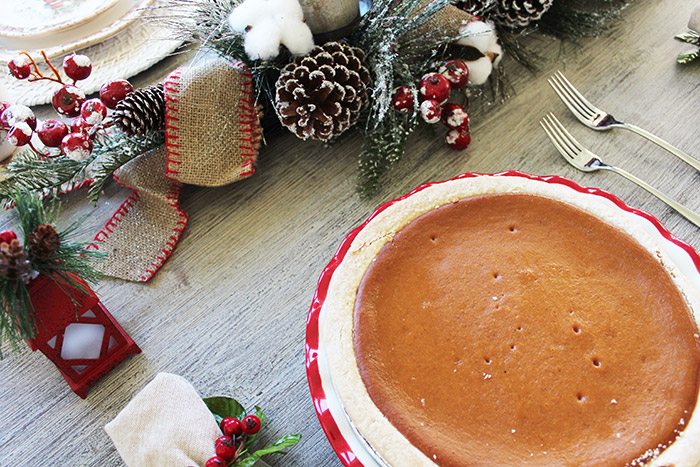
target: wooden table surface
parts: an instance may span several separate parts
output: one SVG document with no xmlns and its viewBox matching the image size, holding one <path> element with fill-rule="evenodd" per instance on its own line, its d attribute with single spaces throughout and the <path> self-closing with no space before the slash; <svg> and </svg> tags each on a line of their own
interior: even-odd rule
<svg viewBox="0 0 700 467">
<path fill-rule="evenodd" d="M 643 189 L 612 173 L 583 174 L 563 162 L 537 123 L 548 112 L 552 110 L 579 140 L 608 161 L 628 170 L 700 213 L 700 173 L 648 141 L 622 129 L 600 134 L 584 127 L 573 118 L 546 83 L 546 76 L 559 69 L 592 101 L 624 121 L 635 123 L 699 157 L 700 99 L 700 63 L 678 66 L 674 57 L 688 46 L 673 39 L 674 34 L 685 31 L 688 17 L 697 0 L 637 1 L 624 11 L 617 27 L 597 38 L 582 40 L 579 46 L 549 38 L 530 40 L 546 60 L 540 70 L 533 74 L 508 60 L 507 69 L 516 93 L 511 99 L 472 116 L 473 143 L 464 153 L 451 150 L 440 137 L 414 136 L 407 155 L 384 182 L 384 189 L 373 199 L 360 199 L 355 190 L 357 158 L 363 140 L 356 132 L 331 148 L 315 142 L 302 143 L 285 130 L 269 133 L 252 178 L 220 188 L 185 187 L 181 206 L 189 215 L 189 224 L 172 256 L 150 283 L 131 283 L 106 277 L 96 289 L 102 301 L 142 349 L 95 385 L 83 401 L 71 391 L 51 362 L 24 347 L 20 353 L 7 352 L 0 364 L 0 466 L 117 466 L 123 463 L 103 428 L 159 371 L 183 375 L 203 396 L 232 395 L 249 407 L 261 405 L 270 418 L 268 437 L 300 432 L 304 439 L 285 456 L 266 459 L 273 466 L 340 466 L 316 418 L 307 383 L 304 362 L 306 318 L 318 277 L 345 235 L 382 203 L 402 195 L 422 183 L 447 179 L 464 172 L 496 172 L 513 169 L 540 175 L 559 174 L 589 186 L 605 188 L 632 205 L 655 215 L 673 234 L 700 249 L 700 230 Z M 111 182 L 95 208 L 79 192 L 66 196 L 65 219 L 72 213 L 90 213 L 82 235 L 90 240 L 130 192 Z M 133 80 L 139 86 L 152 82 L 185 59 L 170 59 Z"/>
</svg>

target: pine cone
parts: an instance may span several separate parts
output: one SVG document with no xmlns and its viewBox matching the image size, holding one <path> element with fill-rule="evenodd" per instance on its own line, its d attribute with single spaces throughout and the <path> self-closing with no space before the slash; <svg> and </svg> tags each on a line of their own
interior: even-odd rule
<svg viewBox="0 0 700 467">
<path fill-rule="evenodd" d="M 116 122 L 117 127 L 129 136 L 142 135 L 149 131 L 163 129 L 165 122 L 165 112 L 166 108 L 163 84 L 159 84 L 135 90 L 118 103 L 110 118 Z"/>
<path fill-rule="evenodd" d="M 357 122 L 362 107 L 368 100 L 366 88 L 370 80 L 369 70 L 363 65 L 364 53 L 361 49 L 350 46 L 344 42 L 329 42 L 321 46 L 315 46 L 307 56 L 297 58 L 283 69 L 276 85 L 276 107 L 281 123 L 303 140 L 310 138 L 326 141 L 341 134 Z"/>
<path fill-rule="evenodd" d="M 553 0 L 499 0 L 498 4 L 492 13 L 491 18 L 497 23 L 514 29 L 527 26 L 532 22 L 540 19 L 544 13 L 546 13 L 552 5 Z"/>
<path fill-rule="evenodd" d="M 28 274 L 30 270 L 30 263 L 27 252 L 17 239 L 13 239 L 10 243 L 0 243 L 0 277 L 11 280 L 16 280 Z"/>
<path fill-rule="evenodd" d="M 457 7 L 471 14 L 478 16 L 488 16 L 488 13 L 494 9 L 499 2 L 496 0 L 464 0 L 462 1 L 457 1 L 455 4 Z"/>
<path fill-rule="evenodd" d="M 59 235 L 53 226 L 49 224 L 41 224 L 29 235 L 28 242 L 28 246 L 34 258 L 46 258 L 55 254 L 60 246 L 60 239 Z"/>
</svg>

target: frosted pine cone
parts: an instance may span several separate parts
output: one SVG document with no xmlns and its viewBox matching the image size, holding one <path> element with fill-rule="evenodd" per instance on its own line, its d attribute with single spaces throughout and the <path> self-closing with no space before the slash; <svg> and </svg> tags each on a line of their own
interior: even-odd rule
<svg viewBox="0 0 700 467">
<path fill-rule="evenodd" d="M 165 112 L 166 108 L 163 84 L 159 84 L 135 90 L 118 103 L 110 118 L 116 122 L 117 127 L 129 136 L 142 135 L 149 131 L 158 130 L 163 129 L 165 124 Z"/>
<path fill-rule="evenodd" d="M 28 241 L 28 245 L 33 257 L 38 258 L 46 258 L 54 255 L 58 250 L 60 246 L 60 239 L 59 235 L 53 226 L 49 224 L 41 224 L 29 236 Z"/>
<path fill-rule="evenodd" d="M 30 270 L 30 263 L 27 252 L 17 239 L 13 239 L 8 243 L 0 243 L 0 277 L 11 280 L 15 280 L 27 276 Z"/>
<path fill-rule="evenodd" d="M 457 7 L 467 12 L 480 17 L 485 16 L 496 7 L 499 2 L 496 0 L 465 0 L 454 3 Z"/>
<path fill-rule="evenodd" d="M 326 141 L 341 134 L 357 122 L 362 106 L 368 101 L 366 88 L 370 80 L 369 70 L 363 65 L 364 55 L 362 50 L 342 42 L 329 42 L 321 46 L 315 46 L 307 56 L 297 58 L 283 69 L 276 85 L 276 107 L 281 123 L 303 140 L 310 138 Z"/>
<path fill-rule="evenodd" d="M 496 22 L 511 28 L 518 28 L 528 26 L 531 22 L 539 20 L 543 14 L 547 12 L 552 5 L 553 0 L 499 0 L 498 4 L 491 14 L 491 18 Z"/>
</svg>

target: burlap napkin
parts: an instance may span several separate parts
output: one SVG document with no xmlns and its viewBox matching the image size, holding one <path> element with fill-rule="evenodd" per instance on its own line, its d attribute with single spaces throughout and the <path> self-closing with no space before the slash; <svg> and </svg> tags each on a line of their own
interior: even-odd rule
<svg viewBox="0 0 700 467">
<path fill-rule="evenodd" d="M 112 440 L 125 463 L 130 467 L 152 467 L 171 466 L 176 467 L 203 466 L 207 460 L 215 455 L 215 440 L 222 434 L 213 416 L 192 385 L 180 376 L 166 373 L 160 373 L 136 395 L 114 420 L 105 425 L 105 430 Z"/>
</svg>

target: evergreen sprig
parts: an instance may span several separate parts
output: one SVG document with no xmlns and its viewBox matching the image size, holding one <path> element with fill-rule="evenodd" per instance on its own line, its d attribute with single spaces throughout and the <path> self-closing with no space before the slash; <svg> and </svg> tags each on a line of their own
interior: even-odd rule
<svg viewBox="0 0 700 467">
<path fill-rule="evenodd" d="M 78 219 L 59 231 L 60 246 L 53 255 L 41 258 L 34 257 L 29 249 L 30 268 L 34 275 L 42 274 L 54 281 L 73 299 L 72 290 L 85 294 L 89 292 L 82 281 L 95 285 L 102 275 L 93 265 L 94 260 L 102 257 L 102 253 L 86 250 L 86 243 L 74 242 L 74 235 L 80 223 Z M 36 323 L 34 310 L 27 286 L 23 279 L 12 279 L 0 278 L 0 344 L 7 340 L 15 350 L 20 340 L 33 338 L 38 330 L 40 323 Z M 54 199 L 45 204 L 40 194 L 15 191 L 3 192 L 3 198 L 12 200 L 19 227 L 18 237 L 23 239 L 23 246 L 27 247 L 30 235 L 41 224 L 55 224 L 60 214 L 60 204 Z"/>
<path fill-rule="evenodd" d="M 366 133 L 364 146 L 359 158 L 358 171 L 358 182 L 357 189 L 361 196 L 366 198 L 372 196 L 377 192 L 382 178 L 401 158 L 405 152 L 407 140 L 418 125 L 417 117 L 390 111 L 386 117 L 374 128 Z"/>
<path fill-rule="evenodd" d="M 367 130 L 371 131 L 381 125 L 384 119 L 390 114 L 391 96 L 396 82 L 414 87 L 416 82 L 445 51 L 443 46 L 464 37 L 466 33 L 461 32 L 458 23 L 451 27 L 449 23 L 437 28 L 430 28 L 430 22 L 441 10 L 451 4 L 450 0 L 403 0 L 399 2 L 392 0 L 374 0 L 371 7 L 363 17 L 352 37 L 353 44 L 361 48 L 366 54 L 365 64 L 369 69 L 372 76 L 371 100 L 367 122 Z"/>
<path fill-rule="evenodd" d="M 92 202 L 96 202 L 105 183 L 113 175 L 114 171 L 137 156 L 157 147 L 164 143 L 165 139 L 163 131 L 153 132 L 141 137 L 130 137 L 117 130 L 110 132 L 99 132 L 93 142 L 93 153 L 83 161 L 76 161 L 62 155 L 44 158 L 31 150 L 26 150 L 15 156 L 6 168 L 6 178 L 0 186 L 0 202 L 6 204 L 11 201 L 10 194 L 16 192 L 39 193 L 44 196 L 54 197 L 60 193 L 69 191 L 89 181 L 92 185 L 88 195 Z"/>
</svg>

